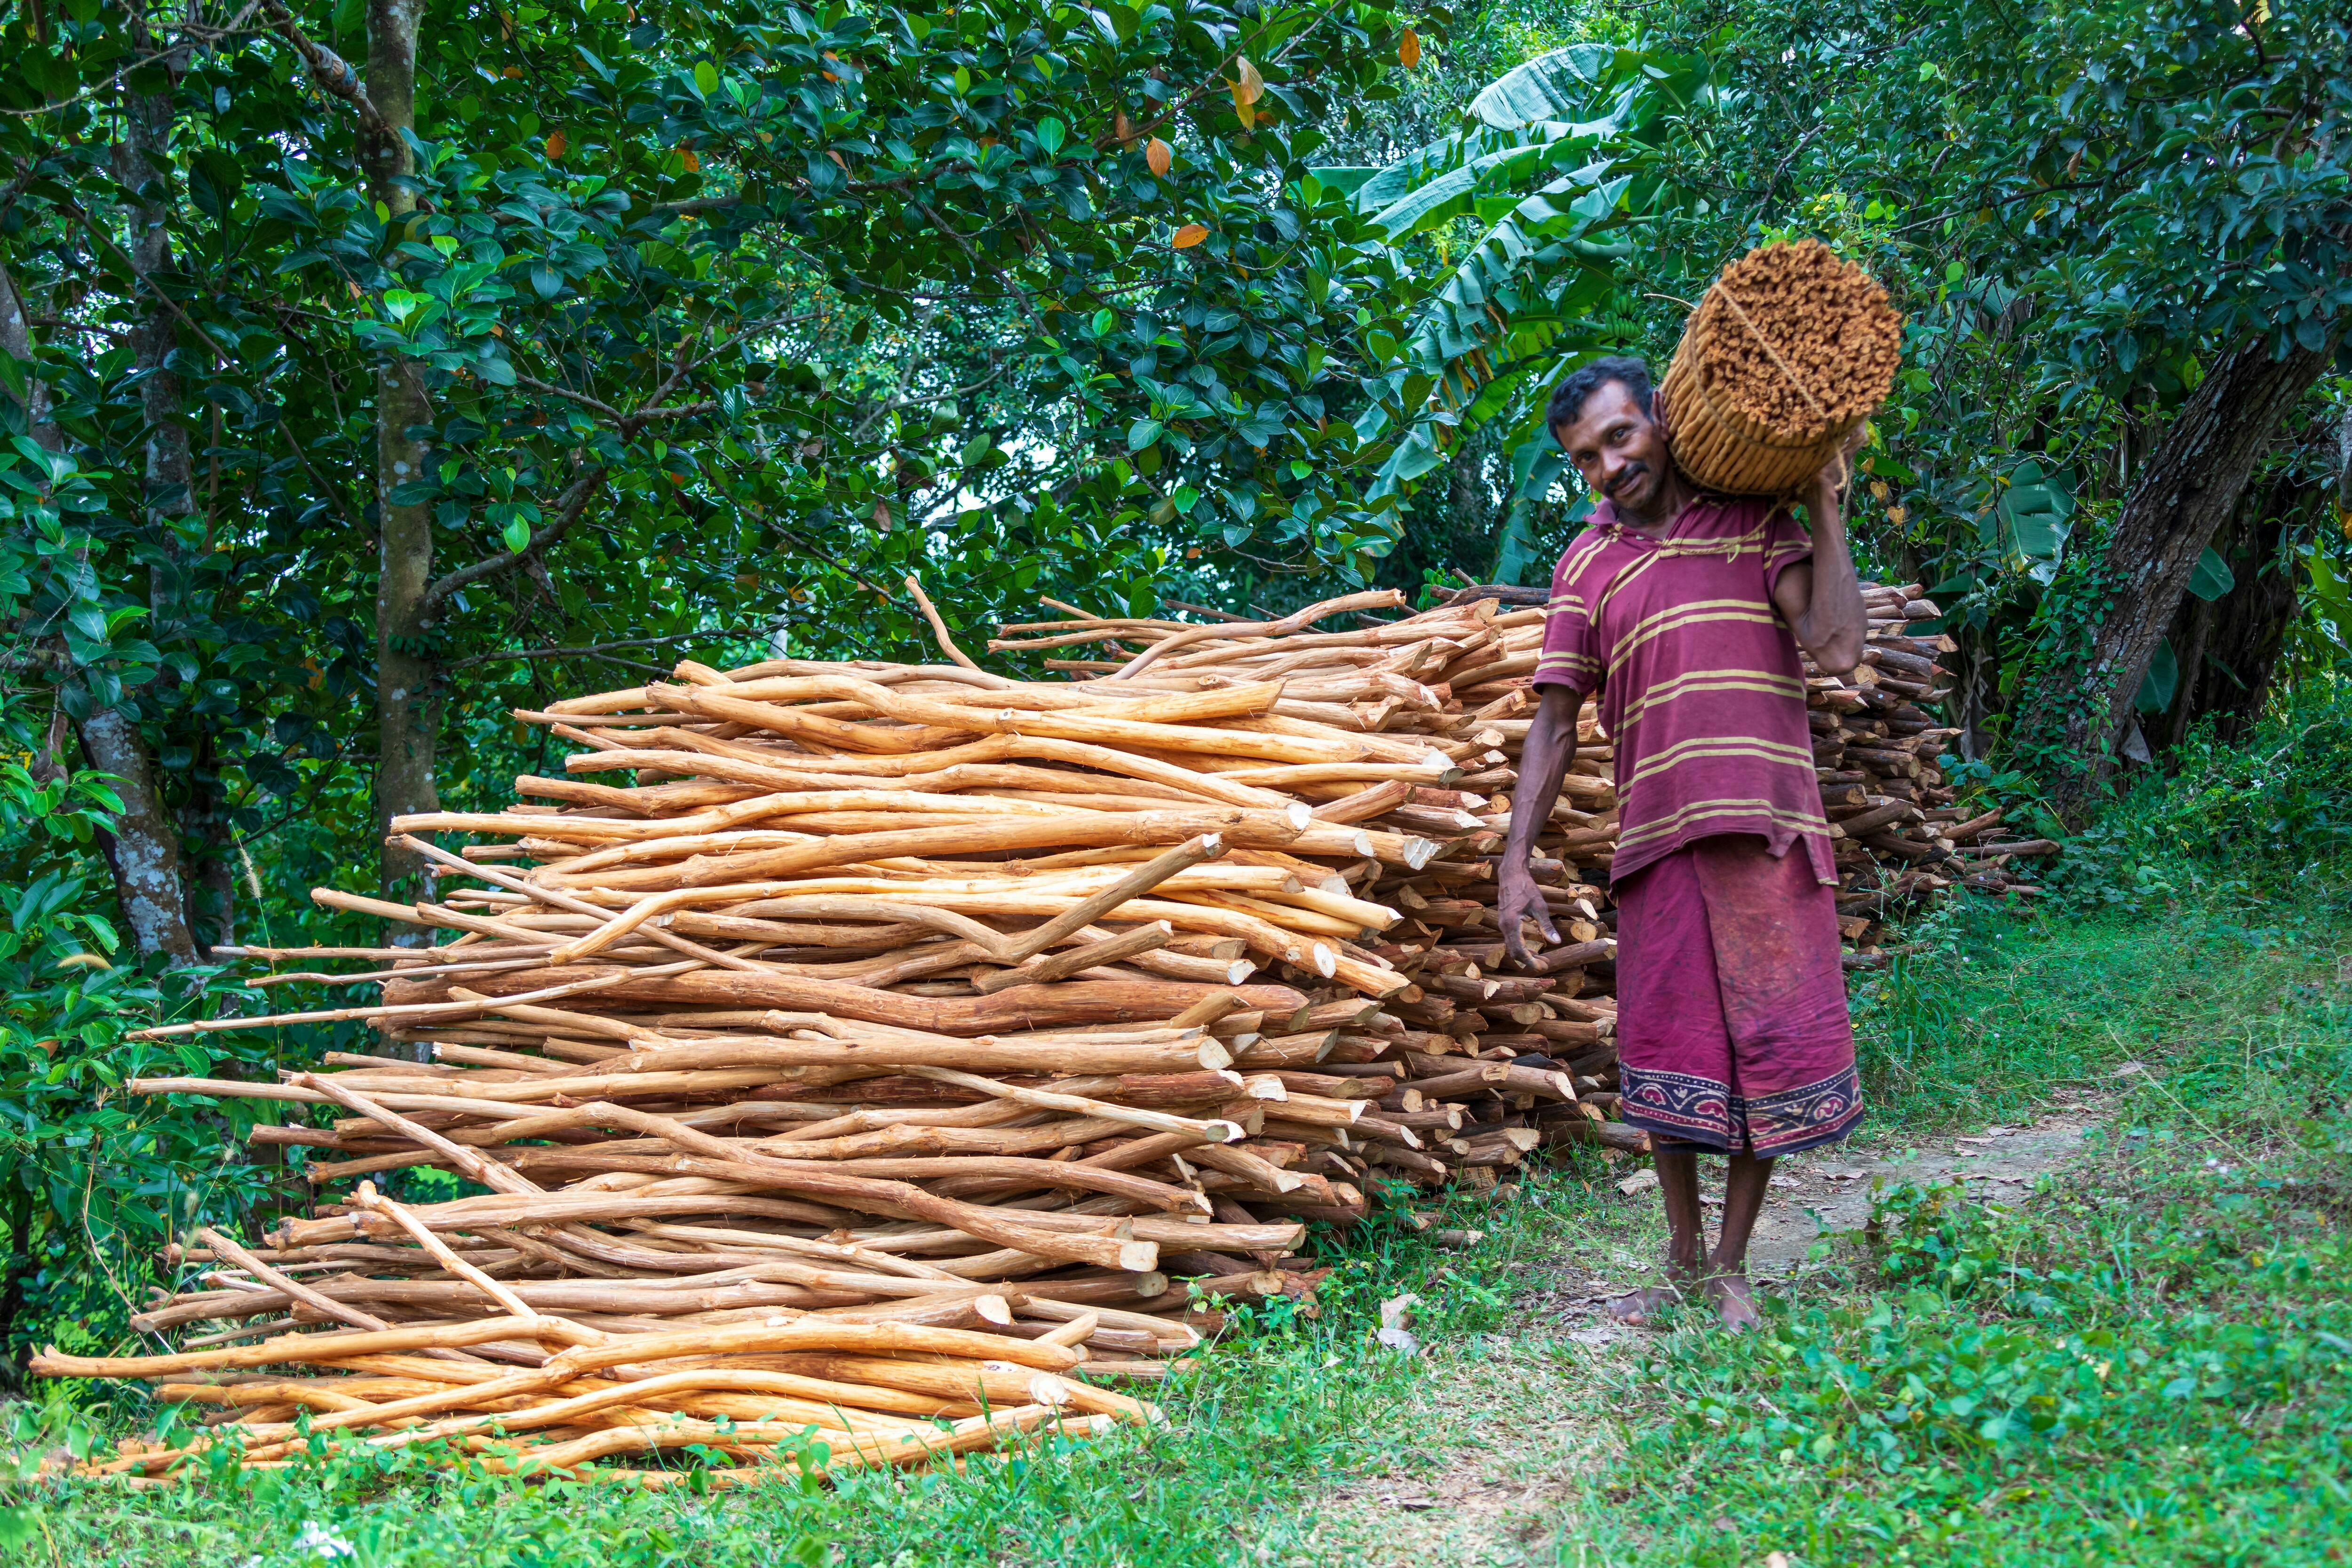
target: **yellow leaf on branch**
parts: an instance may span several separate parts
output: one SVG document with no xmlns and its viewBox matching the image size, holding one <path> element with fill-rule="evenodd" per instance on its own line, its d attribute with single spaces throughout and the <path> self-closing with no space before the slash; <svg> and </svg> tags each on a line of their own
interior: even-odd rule
<svg viewBox="0 0 2352 1568">
<path fill-rule="evenodd" d="M 1209 235 L 1209 230 L 1205 226 L 1196 223 L 1187 224 L 1177 229 L 1171 238 L 1172 247 L 1179 249 L 1192 247 L 1203 242 Z"/>
<path fill-rule="evenodd" d="M 1399 47 L 1399 59 L 1403 68 L 1411 69 L 1416 67 L 1421 58 L 1421 43 L 1414 29 L 1408 28 L 1403 32 Z"/>
<path fill-rule="evenodd" d="M 1246 109 L 1257 102 L 1264 93 L 1265 85 L 1261 71 L 1245 57 L 1236 57 L 1236 73 L 1232 90 L 1237 108 Z"/>
<path fill-rule="evenodd" d="M 1172 166 L 1172 152 L 1168 143 L 1155 136 L 1149 141 L 1146 150 L 1147 165 L 1155 176 L 1167 176 Z"/>
</svg>

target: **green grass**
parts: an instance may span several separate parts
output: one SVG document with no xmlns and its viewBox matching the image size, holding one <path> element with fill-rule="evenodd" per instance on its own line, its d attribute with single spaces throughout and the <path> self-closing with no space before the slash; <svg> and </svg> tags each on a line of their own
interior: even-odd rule
<svg viewBox="0 0 2352 1568">
<path fill-rule="evenodd" d="M 2352 1244 L 2322 1211 L 2352 1202 L 2343 1184 L 2345 1143 L 2336 1139 L 2253 1164 L 2205 1165 L 2195 1144 L 2119 1150 L 2084 1174 L 2015 1208 L 1973 1203 L 1951 1189 L 1901 1188 L 1884 1195 L 1879 1254 L 1773 1305 L 1765 1332 L 1671 1342 L 1604 1385 L 1623 1425 L 1624 1458 L 1612 1473 L 1589 1479 L 1570 1560 L 1619 1564 L 1747 1564 L 1777 1549 L 1793 1564 L 2262 1564 L 2338 1561 L 2352 1510 Z"/>
<path fill-rule="evenodd" d="M 2257 905 L 1992 929 L 1956 915 L 1937 936 L 1942 965 L 1893 976 L 1871 1003 L 1872 1050 L 1887 1123 L 1897 1132 L 2017 1116 L 2049 1084 L 2105 1081 L 2124 1092 L 2094 1156 L 2013 1205 L 1974 1202 L 1953 1187 L 1881 1194 L 1871 1233 L 1771 1310 L 1766 1331 L 1746 1338 L 1687 1330 L 1591 1384 L 1591 1408 L 1613 1425 L 1622 1451 L 1607 1469 L 1586 1476 L 1556 1535 L 1556 1560 L 1582 1565 L 1753 1564 L 1778 1551 L 1793 1568 L 1844 1564 L 2273 1564 L 2344 1562 L 2352 1532 L 2352 989 L 2338 970 L 2352 932 L 2341 906 L 2317 899 L 2284 909 Z"/>
<path fill-rule="evenodd" d="M 1422 1331 L 1444 1342 L 1498 1326 L 1524 1253 L 1559 1223 L 1553 1211 L 1605 1189 L 1562 1173 L 1548 1179 L 1547 1203 L 1497 1207 L 1464 1199 L 1433 1215 L 1444 1226 L 1483 1225 L 1490 1241 L 1478 1254 L 1444 1253 L 1391 1222 L 1368 1226 L 1345 1247 L 1317 1316 L 1258 1321 L 1203 1355 L 1204 1370 L 1158 1394 L 1171 1422 L 1091 1443 L 1050 1441 L 1012 1459 L 975 1458 L 965 1474 L 850 1473 L 837 1489 L 776 1486 L 740 1492 L 630 1492 L 331 1459 L 275 1477 L 220 1473 L 199 1484 L 131 1495 L 97 1484 L 0 1489 L 0 1558 L 86 1568 L 233 1563 L 264 1568 L 336 1562 L 360 1568 L 719 1565 L 811 1563 L 902 1565 L 1021 1563 L 1153 1566 L 1303 1558 L 1312 1499 L 1336 1479 L 1390 1462 L 1417 1438 L 1383 1422 L 1403 1401 L 1420 1366 L 1369 1342 L 1379 1300 L 1407 1289 L 1425 1292 Z M 49 1430 L 24 1448 L 134 1429 L 149 1414 L 128 1392 L 117 1405 L 67 1415 L 19 1407 L 27 1429 L 46 1418 Z"/>
<path fill-rule="evenodd" d="M 1528 1184 L 1533 1202 L 1455 1207 L 1448 1220 L 1489 1231 L 1481 1249 L 1450 1253 L 1385 1224 L 1349 1242 L 1319 1318 L 1262 1325 L 1207 1355 L 1205 1372 L 1165 1394 L 1169 1427 L 972 1464 L 964 1476 L 855 1475 L 837 1489 L 631 1495 L 341 1466 L 142 1494 L 45 1485 L 0 1490 L 0 1552 L 11 1562 L 66 1564 L 544 1564 L 1318 1563 L 1345 1560 L 1318 1508 L 1333 1484 L 1370 1472 L 1440 1468 L 1481 1429 L 1460 1413 L 1517 1398 L 1531 1359 L 1548 1360 L 1542 1395 L 1590 1436 L 1543 1531 L 1509 1548 L 1517 1560 L 1633 1568 L 1667 1564 L 1829 1564 L 2281 1563 L 2330 1562 L 2352 1529 L 2352 990 L 2336 974 L 2352 915 L 2318 891 L 2273 906 L 2238 893 L 2079 919 L 1958 910 L 1921 924 L 1907 958 L 1856 992 L 1876 1137 L 1898 1143 L 1960 1124 L 2019 1121 L 2060 1086 L 2116 1090 L 2112 1132 L 2080 1170 L 2006 1210 L 1951 1194 L 1889 1194 L 1875 1251 L 1850 1248 L 1774 1310 L 1768 1333 L 1738 1340 L 1694 1325 L 1627 1357 L 1551 1342 L 1513 1300 L 1564 1260 L 1617 1258 L 1655 1242 L 1654 1200 L 1615 1194 L 1623 1169 L 1589 1155 Z M 1423 1296 L 1430 1358 L 1408 1363 L 1368 1344 L 1375 1303 L 1405 1289 Z M 117 1431 L 144 1414 L 129 1403 L 94 1416 Z"/>
<path fill-rule="evenodd" d="M 1384 1381 L 1334 1379 L 1323 1372 L 1331 1339 L 1312 1330 L 1230 1348 L 1174 1402 L 1169 1427 L 1097 1446 L 1051 1441 L 1013 1460 L 976 1462 L 965 1475 L 856 1474 L 837 1488 L 778 1486 L 706 1497 L 510 1482 L 332 1462 L 279 1479 L 223 1477 L 205 1485 L 126 1498 L 90 1489 L 53 1499 L 18 1562 L 39 1563 L 51 1542 L 58 1560 L 82 1568 L 118 1563 L 299 1563 L 328 1558 L 304 1542 L 341 1541 L 367 1568 L 450 1564 L 755 1564 L 833 1562 L 835 1548 L 856 1563 L 1024 1562 L 1171 1563 L 1212 1561 L 1230 1553 L 1236 1522 L 1279 1531 L 1279 1517 L 1317 1478 L 1359 1460 L 1352 1436 L 1368 1406 L 1393 1395 Z"/>
<path fill-rule="evenodd" d="M 2167 1074 L 2192 1073 L 2179 1092 L 2244 1102 L 2275 1075 L 2341 1069 L 2283 1055 L 2314 1020 L 2285 1004 L 2294 989 L 2334 984 L 2332 953 L 2352 947 L 2352 916 L 2338 892 L 2273 901 L 2243 891 L 2194 903 L 2157 899 L 2150 907 L 2094 916 L 2004 911 L 1979 899 L 1952 906 L 1918 923 L 1885 973 L 1857 974 L 1852 986 L 1864 1073 L 1875 1128 L 1903 1137 L 1965 1124 L 2020 1121 L 2058 1088 L 2098 1083 L 2126 1061 L 2168 1061 Z"/>
</svg>

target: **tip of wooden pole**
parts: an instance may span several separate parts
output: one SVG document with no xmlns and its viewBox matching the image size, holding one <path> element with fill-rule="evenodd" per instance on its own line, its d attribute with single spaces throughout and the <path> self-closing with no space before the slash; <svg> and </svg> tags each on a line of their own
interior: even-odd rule
<svg viewBox="0 0 2352 1568">
<path fill-rule="evenodd" d="M 1213 1037 L 1204 1037 L 1199 1045 L 1196 1058 L 1202 1068 L 1209 1071 L 1230 1068 L 1234 1060 L 1233 1054 L 1223 1044 Z"/>
</svg>

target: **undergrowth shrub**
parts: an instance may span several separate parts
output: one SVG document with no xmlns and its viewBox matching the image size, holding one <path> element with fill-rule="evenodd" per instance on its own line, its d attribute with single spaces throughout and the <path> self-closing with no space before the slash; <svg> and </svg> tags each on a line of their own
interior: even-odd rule
<svg viewBox="0 0 2352 1568">
<path fill-rule="evenodd" d="M 126 1037 L 166 1014 L 194 1005 L 217 980 L 215 969 L 142 964 L 101 910 L 110 905 L 99 837 L 121 803 L 100 773 L 37 777 L 19 761 L 0 761 L 0 1226 L 5 1226 L 5 1261 L 0 1261 L 0 1382 L 14 1382 L 30 1344 L 52 1338 L 83 1352 L 111 1346 L 150 1280 L 150 1259 L 175 1226 L 245 1215 L 282 1189 L 283 1169 L 249 1163 L 241 1131 L 264 1110 L 126 1098 L 121 1084 L 140 1074 L 269 1077 L 275 1065 L 276 1032 L 138 1043 Z"/>
<path fill-rule="evenodd" d="M 2156 767 L 2145 771 L 2084 830 L 2074 836 L 2044 882 L 2059 904 L 2075 909 L 2133 908 L 2212 892 L 2260 892 L 2305 878 L 2340 889 L 2352 864 L 2352 677 L 2314 675 L 2261 721 L 2245 741 L 2229 745 L 2216 741 L 2210 725 L 2201 725 Z"/>
</svg>

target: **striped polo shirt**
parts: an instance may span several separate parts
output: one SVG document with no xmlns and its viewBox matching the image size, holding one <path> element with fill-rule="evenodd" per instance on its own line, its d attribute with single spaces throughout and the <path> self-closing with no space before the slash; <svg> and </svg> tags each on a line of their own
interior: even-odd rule
<svg viewBox="0 0 2352 1568">
<path fill-rule="evenodd" d="M 1684 510 L 1662 541 L 1621 526 L 1605 499 L 1562 556 L 1554 574 L 1535 684 L 1600 694 L 1601 721 L 1613 743 L 1621 828 L 1611 877 L 1620 880 L 1696 839 L 1725 832 L 1759 835 L 1776 857 L 1801 838 L 1818 880 L 1834 885 L 1836 877 L 1817 779 L 1798 645 L 1770 600 L 1771 588 L 1782 569 L 1812 554 L 1809 536 L 1785 507 L 1764 500 L 1709 496 Z"/>
</svg>

